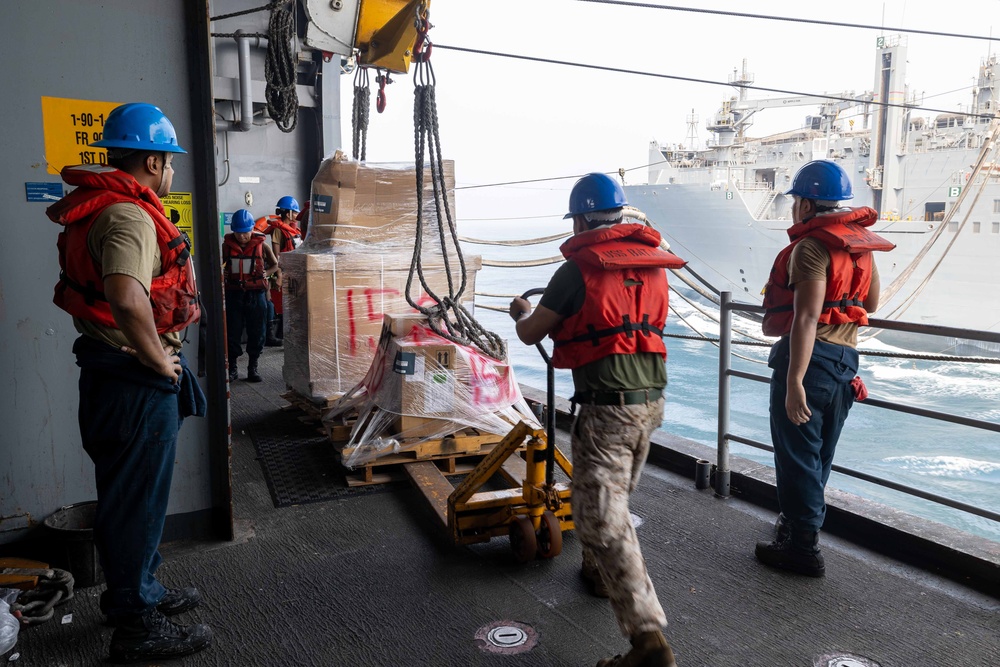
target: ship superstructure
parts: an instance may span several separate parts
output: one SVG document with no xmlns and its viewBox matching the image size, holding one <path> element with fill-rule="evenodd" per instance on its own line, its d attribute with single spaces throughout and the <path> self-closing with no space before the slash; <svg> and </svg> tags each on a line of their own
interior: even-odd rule
<svg viewBox="0 0 1000 667">
<path fill-rule="evenodd" d="M 786 244 L 792 199 L 784 194 L 798 168 L 812 159 L 836 160 L 852 176 L 855 195 L 850 206 L 871 206 L 881 213 L 875 230 L 898 246 L 892 253 L 877 256 L 883 286 L 883 302 L 878 317 L 993 331 L 1000 327 L 1000 282 L 991 267 L 1000 255 L 1000 159 L 996 156 L 1000 122 L 996 116 L 998 98 L 996 54 L 982 60 L 969 105 L 963 111 L 923 117 L 920 100 L 905 85 L 906 43 L 900 38 L 878 38 L 874 87 L 863 92 L 846 91 L 827 95 L 748 99 L 745 88 L 754 82 L 745 65 L 730 76 L 730 83 L 739 90 L 705 124 L 713 136 L 706 148 L 651 143 L 649 185 L 626 186 L 629 203 L 642 209 L 698 274 L 719 291 L 730 290 L 742 301 L 758 302 L 775 254 Z M 795 106 L 819 106 L 799 128 L 758 138 L 746 135 L 758 111 Z"/>
</svg>

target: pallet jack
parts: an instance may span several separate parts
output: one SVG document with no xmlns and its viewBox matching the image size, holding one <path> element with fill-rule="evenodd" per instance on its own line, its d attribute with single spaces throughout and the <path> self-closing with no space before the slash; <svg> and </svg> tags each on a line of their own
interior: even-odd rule
<svg viewBox="0 0 1000 667">
<path fill-rule="evenodd" d="M 405 471 L 426 500 L 454 543 L 464 545 L 489 541 L 492 537 L 507 534 L 515 560 L 524 563 L 536 558 L 548 559 L 557 556 L 562 551 L 562 532 L 574 528 L 571 504 L 571 490 L 569 482 L 555 482 L 554 475 L 556 465 L 572 480 L 572 465 L 555 444 L 555 402 L 554 371 L 551 358 L 539 342 L 536 346 L 547 364 L 547 408 L 544 412 L 545 429 L 535 429 L 521 420 L 458 486 L 453 486 L 431 460 L 404 464 Z M 509 488 L 484 491 L 480 489 L 497 474 L 507 482 Z M 521 296 L 525 299 L 543 293 L 543 289 L 535 288 Z M 535 406 L 540 413 L 543 406 Z"/>
</svg>

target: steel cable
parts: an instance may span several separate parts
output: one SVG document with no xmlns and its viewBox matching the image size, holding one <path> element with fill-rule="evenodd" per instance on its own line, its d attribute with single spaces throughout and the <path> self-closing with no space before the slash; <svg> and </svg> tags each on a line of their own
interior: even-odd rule
<svg viewBox="0 0 1000 667">
<path fill-rule="evenodd" d="M 405 293 L 406 300 L 414 309 L 427 316 L 430 328 L 439 335 L 457 344 L 476 347 L 489 356 L 505 362 L 507 357 L 503 340 L 496 333 L 486 330 L 460 302 L 467 285 L 467 269 L 448 200 L 441 150 L 435 91 L 436 80 L 429 60 L 424 56 L 418 60 L 414 72 L 414 130 L 417 204 L 416 238 Z M 448 287 L 448 295 L 444 297 L 438 295 L 429 285 L 424 274 L 422 255 L 425 152 L 430 166 L 438 233 Z M 413 275 L 418 277 L 424 292 L 437 304 L 432 307 L 423 306 L 412 297 Z M 449 237 L 458 259 L 461 279 L 456 290 L 449 255 Z M 451 310 L 454 321 L 448 316 Z"/>
</svg>

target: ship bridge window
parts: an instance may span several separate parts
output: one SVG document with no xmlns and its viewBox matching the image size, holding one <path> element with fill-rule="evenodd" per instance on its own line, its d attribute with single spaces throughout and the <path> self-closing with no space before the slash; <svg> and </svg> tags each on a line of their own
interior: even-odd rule
<svg viewBox="0 0 1000 667">
<path fill-rule="evenodd" d="M 1000 222 L 999 222 L 993 221 L 995 222 L 992 222 L 991 232 L 995 234 L 996 234 L 1000 233 Z"/>
<path fill-rule="evenodd" d="M 1000 213 L 1000 199 L 994 199 L 993 204 L 993 213 Z"/>
<path fill-rule="evenodd" d="M 959 227 L 959 220 L 950 220 L 948 224 L 948 232 L 957 232 Z"/>
<path fill-rule="evenodd" d="M 977 221 L 973 221 L 973 233 L 977 234 L 981 232 L 981 222 Z"/>
</svg>

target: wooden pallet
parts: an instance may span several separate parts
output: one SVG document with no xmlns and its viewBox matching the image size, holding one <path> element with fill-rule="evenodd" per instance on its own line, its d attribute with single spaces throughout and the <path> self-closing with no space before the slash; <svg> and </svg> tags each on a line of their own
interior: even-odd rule
<svg viewBox="0 0 1000 667">
<path fill-rule="evenodd" d="M 289 405 L 282 407 L 282 411 L 299 411 L 304 413 L 298 417 L 301 422 L 311 425 L 319 425 L 319 431 L 325 435 L 327 431 L 322 422 L 323 415 L 329 411 L 334 403 L 338 400 L 339 396 L 328 397 L 320 401 L 316 401 L 291 389 L 280 395 L 282 399 L 288 401 Z"/>
<path fill-rule="evenodd" d="M 432 462 L 444 475 L 457 475 L 470 473 L 483 457 L 493 450 L 503 437 L 493 434 L 462 434 L 418 443 L 410 449 L 394 454 L 387 454 L 355 468 L 347 473 L 347 482 L 350 487 L 379 484 L 408 479 L 403 465 L 417 461 Z M 346 461 L 354 448 L 346 448 L 341 451 L 342 461 Z"/>
</svg>

